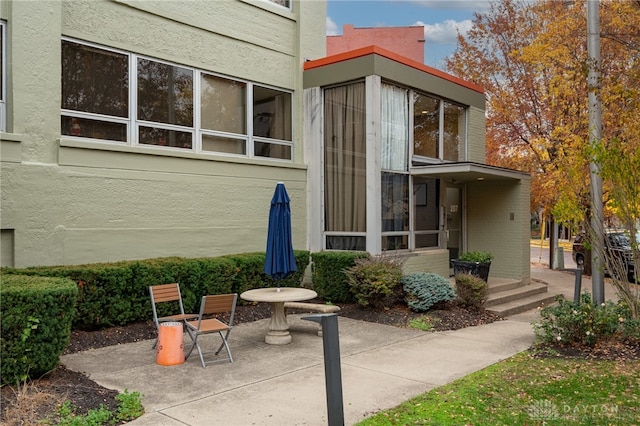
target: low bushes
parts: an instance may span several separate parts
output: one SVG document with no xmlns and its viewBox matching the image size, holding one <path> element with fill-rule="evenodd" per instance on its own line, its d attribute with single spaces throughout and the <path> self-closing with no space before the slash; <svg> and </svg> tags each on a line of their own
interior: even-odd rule
<svg viewBox="0 0 640 426">
<path fill-rule="evenodd" d="M 544 344 L 567 345 L 579 345 L 594 346 L 598 342 L 613 338 L 618 338 L 623 340 L 630 339 L 640 343 L 640 321 L 633 319 L 628 308 L 623 302 L 615 303 L 609 300 L 599 305 L 593 304 L 589 293 L 582 293 L 580 303 L 565 300 L 563 296 L 558 296 L 556 305 L 543 308 L 541 312 L 541 320 L 534 324 L 534 331 L 539 341 Z"/>
<path fill-rule="evenodd" d="M 455 276 L 456 292 L 461 305 L 472 309 L 479 310 L 483 308 L 488 296 L 488 285 L 483 279 L 471 274 L 457 274 Z"/>
<path fill-rule="evenodd" d="M 78 291 L 73 281 L 65 278 L 47 278 L 16 275 L 3 275 L 0 293 L 3 308 L 0 314 L 1 333 L 0 342 L 0 352 L 2 360 L 0 367 L 2 384 L 20 384 L 30 377 L 38 377 L 54 368 L 57 364 L 61 355 L 69 343 L 74 308 Z"/>
<path fill-rule="evenodd" d="M 402 262 L 397 258 L 393 258 L 382 256 L 367 256 L 367 257 L 355 259 L 355 264 L 346 270 L 345 272 L 350 288 L 358 303 L 362 306 L 366 306 L 370 305 L 376 309 L 388 303 L 394 303 L 399 297 L 398 290 L 402 290 L 399 285 L 402 277 Z"/>
<path fill-rule="evenodd" d="M 447 279 L 437 274 L 424 272 L 417 272 L 402 277 L 401 283 L 406 294 L 406 298 L 409 308 L 415 311 L 422 312 L 426 311 L 438 303 L 451 301 L 455 299 L 456 295 L 451 285 Z"/>
<path fill-rule="evenodd" d="M 176 282 L 180 283 L 185 310 L 197 313 L 202 295 L 235 292 L 240 293 L 251 288 L 276 286 L 274 280 L 263 273 L 265 252 L 233 255 L 211 258 L 188 259 L 176 257 L 98 264 L 25 268 L 21 269 L 3 268 L 1 278 L 2 311 L 0 317 L 2 332 L 0 356 L 2 360 L 2 383 L 22 382 L 28 377 L 36 377 L 50 370 L 57 365 L 60 355 L 68 345 L 71 329 L 91 330 L 149 320 L 152 316 L 148 286 Z M 283 286 L 300 287 L 309 259 L 309 251 L 294 251 L 298 271 L 276 284 Z"/>
<path fill-rule="evenodd" d="M 65 266 L 37 267 L 21 269 L 2 269 L 3 276 L 18 274 L 36 277 L 53 277 L 68 278 L 75 282 L 78 294 L 73 323 L 73 329 L 90 330 L 148 320 L 152 317 L 148 286 L 176 282 L 180 283 L 185 310 L 195 312 L 199 310 L 201 297 L 206 294 L 217 294 L 233 292 L 240 293 L 251 288 L 275 286 L 273 279 L 263 273 L 265 253 L 259 252 L 218 257 L 192 259 L 175 257 L 97 264 Z M 280 286 L 300 286 L 305 269 L 309 262 L 309 251 L 294 251 L 299 270 L 280 282 Z"/>
</svg>

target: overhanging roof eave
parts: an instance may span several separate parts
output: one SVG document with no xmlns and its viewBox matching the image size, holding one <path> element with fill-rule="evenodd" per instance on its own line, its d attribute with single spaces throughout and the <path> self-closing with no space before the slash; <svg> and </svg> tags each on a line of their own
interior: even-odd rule
<svg viewBox="0 0 640 426">
<path fill-rule="evenodd" d="M 499 181 L 513 181 L 530 180 L 529 174 L 515 170 L 477 163 L 467 162 L 457 162 L 455 163 L 446 163 L 411 167 L 410 174 L 416 176 L 429 176 L 441 178 L 449 178 L 461 182 L 480 180 Z"/>
</svg>

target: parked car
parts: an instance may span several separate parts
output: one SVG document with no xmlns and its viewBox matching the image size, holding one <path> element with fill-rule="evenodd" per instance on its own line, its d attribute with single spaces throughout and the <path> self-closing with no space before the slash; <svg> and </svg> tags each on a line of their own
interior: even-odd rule
<svg viewBox="0 0 640 426">
<path fill-rule="evenodd" d="M 635 278 L 634 274 L 635 268 L 633 253 L 629 236 L 627 232 L 623 230 L 605 230 L 606 239 L 605 248 L 607 256 L 613 259 L 618 259 L 626 268 L 629 282 L 634 282 Z M 582 232 L 575 237 L 572 248 L 572 256 L 574 260 L 579 267 L 584 267 L 586 258 L 591 255 L 590 251 L 586 246 L 586 234 Z M 636 239 L 640 244 L 640 232 L 636 235 Z"/>
</svg>

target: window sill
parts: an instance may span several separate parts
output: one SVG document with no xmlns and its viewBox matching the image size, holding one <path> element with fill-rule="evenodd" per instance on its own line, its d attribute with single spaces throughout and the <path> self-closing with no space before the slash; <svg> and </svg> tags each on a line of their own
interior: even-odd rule
<svg viewBox="0 0 640 426">
<path fill-rule="evenodd" d="M 19 142 L 17 143 L 23 142 L 24 138 L 25 137 L 21 134 L 9 133 L 0 131 L 0 140 L 3 142 Z"/>
<path fill-rule="evenodd" d="M 0 158 L 2 162 L 9 163 L 20 163 L 22 160 L 22 143 L 24 139 L 23 135 L 19 134 L 0 132 L 0 140 L 2 141 L 0 151 Z"/>
<path fill-rule="evenodd" d="M 210 153 L 205 154 L 199 153 L 165 149 L 155 147 L 119 145 L 115 143 L 81 140 L 63 137 L 59 140 L 61 151 L 67 148 L 128 154 L 139 155 L 147 155 L 162 158 L 170 158 L 191 160 L 221 162 L 226 163 L 263 166 L 275 167 L 293 169 L 306 169 L 307 165 L 291 162 L 288 160 L 252 158 L 244 157 L 235 157 Z M 63 157 L 61 154 L 61 165 Z"/>
</svg>

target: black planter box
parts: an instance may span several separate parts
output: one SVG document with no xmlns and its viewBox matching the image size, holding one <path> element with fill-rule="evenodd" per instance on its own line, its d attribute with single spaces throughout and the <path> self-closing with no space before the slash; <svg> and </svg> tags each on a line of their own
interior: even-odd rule
<svg viewBox="0 0 640 426">
<path fill-rule="evenodd" d="M 480 278 L 486 282 L 488 282 L 489 271 L 491 263 L 470 262 L 468 261 L 452 260 L 454 275 L 465 273 L 474 275 Z"/>
</svg>

